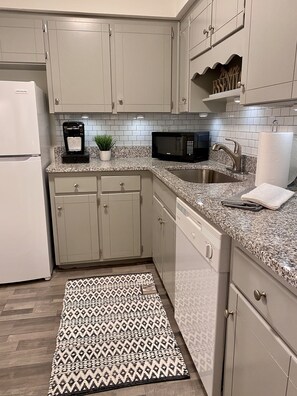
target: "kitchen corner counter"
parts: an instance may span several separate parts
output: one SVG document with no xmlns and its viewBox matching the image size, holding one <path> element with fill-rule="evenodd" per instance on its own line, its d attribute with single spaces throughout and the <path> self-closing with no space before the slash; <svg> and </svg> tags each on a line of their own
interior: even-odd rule
<svg viewBox="0 0 297 396">
<path fill-rule="evenodd" d="M 63 164 L 58 161 L 49 165 L 46 171 L 50 174 L 101 172 L 126 171 L 150 171 L 165 184 L 178 196 L 213 223 L 217 225 L 236 241 L 268 267 L 274 275 L 278 279 L 297 295 L 297 198 L 296 194 L 277 211 L 265 209 L 259 212 L 251 212 L 239 209 L 222 207 L 221 200 L 239 193 L 252 186 L 255 178 L 251 175 L 237 175 L 241 182 L 217 184 L 198 184 L 183 181 L 166 169 L 201 168 L 212 168 L 230 174 L 222 164 L 212 161 L 207 161 L 193 164 L 162 161 L 146 157 L 144 158 L 120 158 L 105 162 L 92 158 L 88 164 Z"/>
</svg>

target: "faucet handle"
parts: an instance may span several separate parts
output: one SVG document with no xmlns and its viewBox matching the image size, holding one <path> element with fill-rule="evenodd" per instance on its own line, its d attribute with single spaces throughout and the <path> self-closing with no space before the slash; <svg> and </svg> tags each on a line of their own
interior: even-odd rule
<svg viewBox="0 0 297 396">
<path fill-rule="evenodd" d="M 234 152 L 235 154 L 239 154 L 240 156 L 241 152 L 241 148 L 240 144 L 236 141 L 230 138 L 225 138 L 225 140 L 230 141 L 231 141 L 235 144 L 234 148 Z"/>
</svg>

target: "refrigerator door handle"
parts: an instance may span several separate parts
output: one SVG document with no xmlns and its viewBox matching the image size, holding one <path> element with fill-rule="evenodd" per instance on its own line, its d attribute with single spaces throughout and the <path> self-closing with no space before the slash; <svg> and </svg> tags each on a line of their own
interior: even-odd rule
<svg viewBox="0 0 297 396">
<path fill-rule="evenodd" d="M 40 155 L 36 156 L 27 155 L 25 156 L 1 156 L 0 158 L 0 162 L 14 162 L 19 161 L 17 162 L 26 161 L 32 161 L 36 160 L 37 157 L 38 161 L 40 159 Z"/>
</svg>

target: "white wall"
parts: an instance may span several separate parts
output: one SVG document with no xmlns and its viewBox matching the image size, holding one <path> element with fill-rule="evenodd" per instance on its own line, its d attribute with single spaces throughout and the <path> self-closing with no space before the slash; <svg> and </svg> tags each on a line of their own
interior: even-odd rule
<svg viewBox="0 0 297 396">
<path fill-rule="evenodd" d="M 82 0 L 53 0 L 49 1 L 33 0 L 0 0 L 0 9 L 32 11 L 47 12 L 78 13 L 97 14 L 104 15 L 153 17 L 160 18 L 175 18 L 179 12 L 188 2 L 192 4 L 192 0 Z"/>
</svg>

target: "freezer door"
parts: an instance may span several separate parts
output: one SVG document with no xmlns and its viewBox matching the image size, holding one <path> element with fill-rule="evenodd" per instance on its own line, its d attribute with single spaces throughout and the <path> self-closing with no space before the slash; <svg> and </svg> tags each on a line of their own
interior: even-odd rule
<svg viewBox="0 0 297 396">
<path fill-rule="evenodd" d="M 6 283 L 50 277 L 51 273 L 49 254 L 48 234 L 46 220 L 44 192 L 40 157 L 18 157 L 16 158 L 0 158 L 0 178 L 1 182 L 0 195 L 1 199 L 0 212 L 0 252 L 1 256 L 0 263 L 0 284 Z"/>
<path fill-rule="evenodd" d="M 10 155 L 14 156 L 21 155 L 40 154 L 40 147 L 38 127 L 38 119 L 36 97 L 36 86 L 34 82 L 22 82 L 0 81 L 0 118 L 1 122 L 0 131 L 0 157 Z"/>
</svg>

